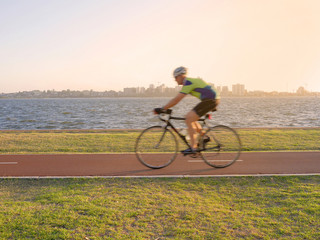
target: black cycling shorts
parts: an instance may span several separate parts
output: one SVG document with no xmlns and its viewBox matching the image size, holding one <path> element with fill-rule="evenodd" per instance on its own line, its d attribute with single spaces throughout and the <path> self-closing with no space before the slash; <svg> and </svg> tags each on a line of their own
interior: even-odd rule
<svg viewBox="0 0 320 240">
<path fill-rule="evenodd" d="M 203 116 L 204 115 L 210 111 L 216 111 L 216 108 L 220 101 L 219 99 L 204 99 L 197 105 L 193 108 L 193 109 L 199 117 Z"/>
</svg>

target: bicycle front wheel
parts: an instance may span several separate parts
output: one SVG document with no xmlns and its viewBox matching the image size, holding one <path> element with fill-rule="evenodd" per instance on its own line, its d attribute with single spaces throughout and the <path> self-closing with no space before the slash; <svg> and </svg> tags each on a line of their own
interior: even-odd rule
<svg viewBox="0 0 320 240">
<path fill-rule="evenodd" d="M 219 125 L 208 129 L 204 136 L 200 140 L 200 145 L 202 149 L 201 154 L 204 161 L 209 165 L 216 168 L 223 168 L 229 166 L 235 162 L 239 158 L 241 150 L 241 142 L 239 136 L 236 131 L 229 127 L 221 125 Z"/>
<path fill-rule="evenodd" d="M 162 168 L 167 166 L 174 161 L 177 155 L 178 149 L 178 143 L 176 138 L 174 134 L 169 129 L 165 129 L 160 126 L 155 126 L 146 129 L 141 133 L 136 142 L 135 149 L 136 155 L 139 161 L 144 165 L 150 168 L 157 169 Z"/>
</svg>

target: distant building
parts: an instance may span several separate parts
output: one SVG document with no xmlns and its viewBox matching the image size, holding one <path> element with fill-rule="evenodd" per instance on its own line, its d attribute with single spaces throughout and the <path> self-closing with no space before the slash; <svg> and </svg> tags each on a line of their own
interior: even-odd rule
<svg viewBox="0 0 320 240">
<path fill-rule="evenodd" d="M 131 96 L 137 94 L 137 88 L 124 88 L 123 90 L 124 96 Z"/>
<path fill-rule="evenodd" d="M 138 87 L 136 91 L 138 94 L 144 94 L 146 90 L 144 87 Z"/>
<path fill-rule="evenodd" d="M 165 91 L 166 86 L 163 84 L 157 87 L 158 94 L 159 93 L 164 93 Z"/>
<path fill-rule="evenodd" d="M 308 94 L 308 91 L 303 87 L 299 87 L 297 91 L 295 92 L 299 95 L 304 95 Z"/>
<path fill-rule="evenodd" d="M 229 94 L 229 90 L 228 86 L 222 86 L 221 91 L 221 95 L 224 96 L 228 96 Z"/>
<path fill-rule="evenodd" d="M 244 96 L 245 94 L 245 86 L 242 84 L 234 84 L 236 85 L 232 85 L 232 94 L 235 96 Z"/>
</svg>

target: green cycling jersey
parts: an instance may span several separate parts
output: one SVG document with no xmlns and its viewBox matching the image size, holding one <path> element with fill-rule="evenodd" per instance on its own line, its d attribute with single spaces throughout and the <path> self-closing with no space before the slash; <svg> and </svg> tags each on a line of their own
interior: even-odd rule
<svg viewBox="0 0 320 240">
<path fill-rule="evenodd" d="M 215 89 L 215 88 L 207 84 L 206 82 L 199 78 L 185 78 L 183 82 L 183 86 L 180 92 L 181 93 L 186 94 L 190 94 L 200 99 L 200 100 L 209 99 L 220 99 L 220 97 L 218 93 Z"/>
</svg>

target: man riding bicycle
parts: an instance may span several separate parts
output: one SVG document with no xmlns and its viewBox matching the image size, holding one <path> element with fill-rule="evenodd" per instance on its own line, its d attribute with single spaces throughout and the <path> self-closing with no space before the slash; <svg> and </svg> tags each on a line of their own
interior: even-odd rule
<svg viewBox="0 0 320 240">
<path fill-rule="evenodd" d="M 187 69 L 184 67 L 179 67 L 174 70 L 173 75 L 178 85 L 184 85 L 178 95 L 169 101 L 166 105 L 161 108 L 155 108 L 154 111 L 155 114 L 159 114 L 165 110 L 169 109 L 177 104 L 188 94 L 190 94 L 200 99 L 202 101 L 194 107 L 191 111 L 187 113 L 185 122 L 188 128 L 188 133 L 190 137 L 190 146 L 192 147 L 181 152 L 184 154 L 192 154 L 196 153 L 197 148 L 198 144 L 197 139 L 197 134 L 203 134 L 201 125 L 198 123 L 198 119 L 210 111 L 215 111 L 217 106 L 220 102 L 220 98 L 217 93 L 218 92 L 200 78 L 187 78 Z"/>
</svg>

